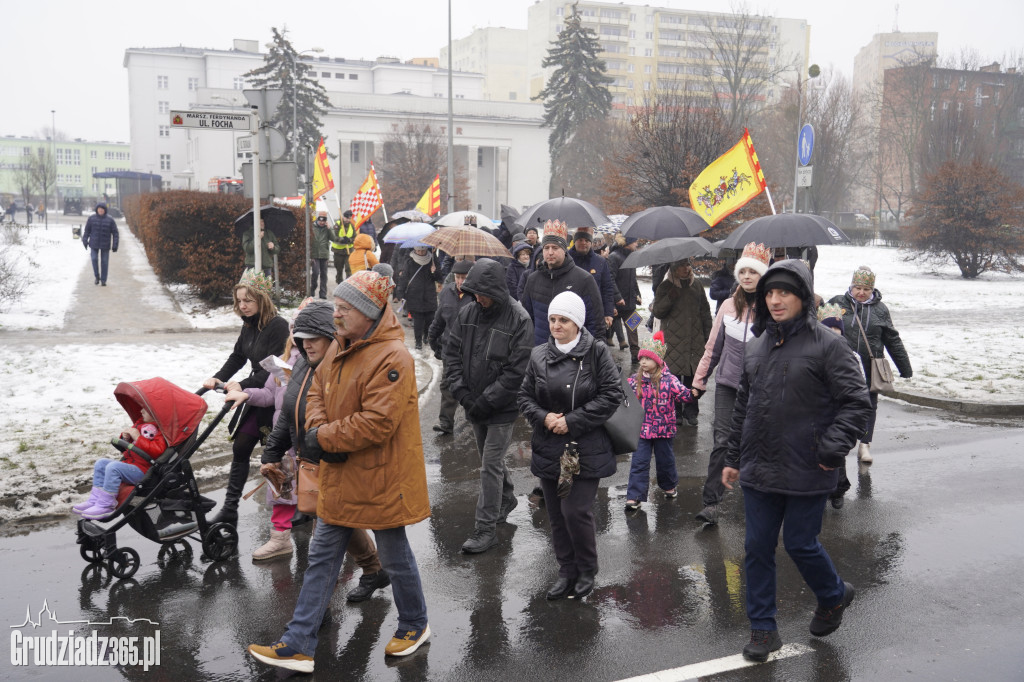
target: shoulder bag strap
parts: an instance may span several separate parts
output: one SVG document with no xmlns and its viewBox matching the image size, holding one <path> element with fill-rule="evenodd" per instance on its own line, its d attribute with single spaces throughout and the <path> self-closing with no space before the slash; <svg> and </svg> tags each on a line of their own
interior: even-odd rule
<svg viewBox="0 0 1024 682">
<path fill-rule="evenodd" d="M 869 343 L 864 329 L 856 310 L 854 310 L 853 313 L 856 321 L 866 345 L 866 349 L 870 359 L 875 360 L 874 356 L 871 351 Z"/>
</svg>

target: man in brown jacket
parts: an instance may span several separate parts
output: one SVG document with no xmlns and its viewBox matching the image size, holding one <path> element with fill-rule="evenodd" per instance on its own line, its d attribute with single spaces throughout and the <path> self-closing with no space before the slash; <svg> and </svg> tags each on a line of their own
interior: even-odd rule
<svg viewBox="0 0 1024 682">
<path fill-rule="evenodd" d="M 431 636 L 418 568 L 404 529 L 430 516 L 418 410 L 418 398 L 414 362 L 406 346 L 403 329 L 387 301 L 393 283 L 372 270 L 359 272 L 344 280 L 334 291 L 335 340 L 317 369 L 307 398 L 305 458 L 321 457 L 317 526 L 309 547 L 309 564 L 291 622 L 278 642 L 269 646 L 250 645 L 249 652 L 263 663 L 302 672 L 312 672 L 318 631 L 343 565 L 345 549 L 354 528 L 373 529 L 382 563 L 389 576 L 399 617 L 398 630 L 384 650 L 388 656 L 405 656 L 417 650 Z"/>
</svg>

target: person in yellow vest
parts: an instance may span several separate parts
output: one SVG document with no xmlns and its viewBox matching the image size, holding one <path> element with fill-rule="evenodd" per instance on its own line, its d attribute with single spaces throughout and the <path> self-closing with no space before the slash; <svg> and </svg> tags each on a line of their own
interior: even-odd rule
<svg viewBox="0 0 1024 682">
<path fill-rule="evenodd" d="M 339 284 L 345 279 L 352 274 L 349 262 L 349 257 L 352 251 L 357 231 L 352 222 L 353 212 L 349 210 L 344 212 L 341 220 L 336 222 L 337 233 L 330 236 L 331 246 L 336 273 L 336 283 Z"/>
</svg>

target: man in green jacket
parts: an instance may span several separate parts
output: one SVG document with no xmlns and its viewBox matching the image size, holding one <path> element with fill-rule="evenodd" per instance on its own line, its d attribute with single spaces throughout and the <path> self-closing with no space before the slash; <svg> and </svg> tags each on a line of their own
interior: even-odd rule
<svg viewBox="0 0 1024 682">
<path fill-rule="evenodd" d="M 273 234 L 266 234 L 264 221 L 260 219 L 261 257 L 261 271 L 269 277 L 273 279 L 273 254 L 276 247 L 273 241 Z M 245 258 L 244 265 L 246 270 L 251 269 L 255 267 L 254 238 L 252 231 L 247 229 L 242 233 L 242 245 Z"/>
<path fill-rule="evenodd" d="M 327 286 L 327 273 L 328 267 L 327 262 L 330 255 L 331 230 L 326 211 L 319 211 L 313 224 L 310 255 L 311 277 L 311 294 L 319 288 L 318 297 L 326 300 Z"/>
</svg>

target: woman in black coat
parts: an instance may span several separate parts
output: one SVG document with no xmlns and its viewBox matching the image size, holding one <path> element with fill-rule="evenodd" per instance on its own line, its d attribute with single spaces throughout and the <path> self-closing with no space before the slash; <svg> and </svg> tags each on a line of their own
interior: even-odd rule
<svg viewBox="0 0 1024 682">
<path fill-rule="evenodd" d="M 586 312 L 583 300 L 573 292 L 566 291 L 555 296 L 549 305 L 548 316 L 551 335 L 547 343 L 534 348 L 518 398 L 518 408 L 533 428 L 531 470 L 540 480 L 552 533 L 552 539 L 559 570 L 559 578 L 546 594 L 548 599 L 582 598 L 592 591 L 597 570 L 596 529 L 593 506 L 600 479 L 616 473 L 616 462 L 609 436 L 602 426 L 615 412 L 622 398 L 619 372 L 606 345 L 597 342 L 585 327 Z M 579 470 L 566 497 L 560 498 L 557 493 L 561 457 L 570 443 L 579 451 Z"/>
<path fill-rule="evenodd" d="M 403 259 L 396 273 L 396 283 L 395 300 L 404 300 L 404 310 L 412 314 L 416 350 L 421 350 L 427 338 L 428 329 L 437 308 L 437 283 L 443 282 L 444 276 L 437 257 L 429 247 L 416 247 Z"/>
<path fill-rule="evenodd" d="M 225 391 L 238 391 L 248 388 L 263 388 L 269 373 L 259 365 L 265 357 L 282 354 L 289 335 L 289 323 L 278 314 L 270 295 L 273 287 L 271 280 L 261 273 L 247 270 L 233 290 L 234 311 L 242 319 L 243 325 L 231 355 L 217 373 L 203 382 L 205 388 L 212 389 L 223 384 Z M 272 427 L 274 407 L 261 408 L 248 407 L 234 431 L 233 456 L 224 503 L 220 511 L 210 520 L 210 524 L 221 522 L 237 524 L 237 511 L 242 489 L 248 476 L 251 455 L 255 447 Z M 248 360 L 251 367 L 248 377 L 238 381 L 231 380 L 237 371 L 243 368 Z"/>
</svg>

